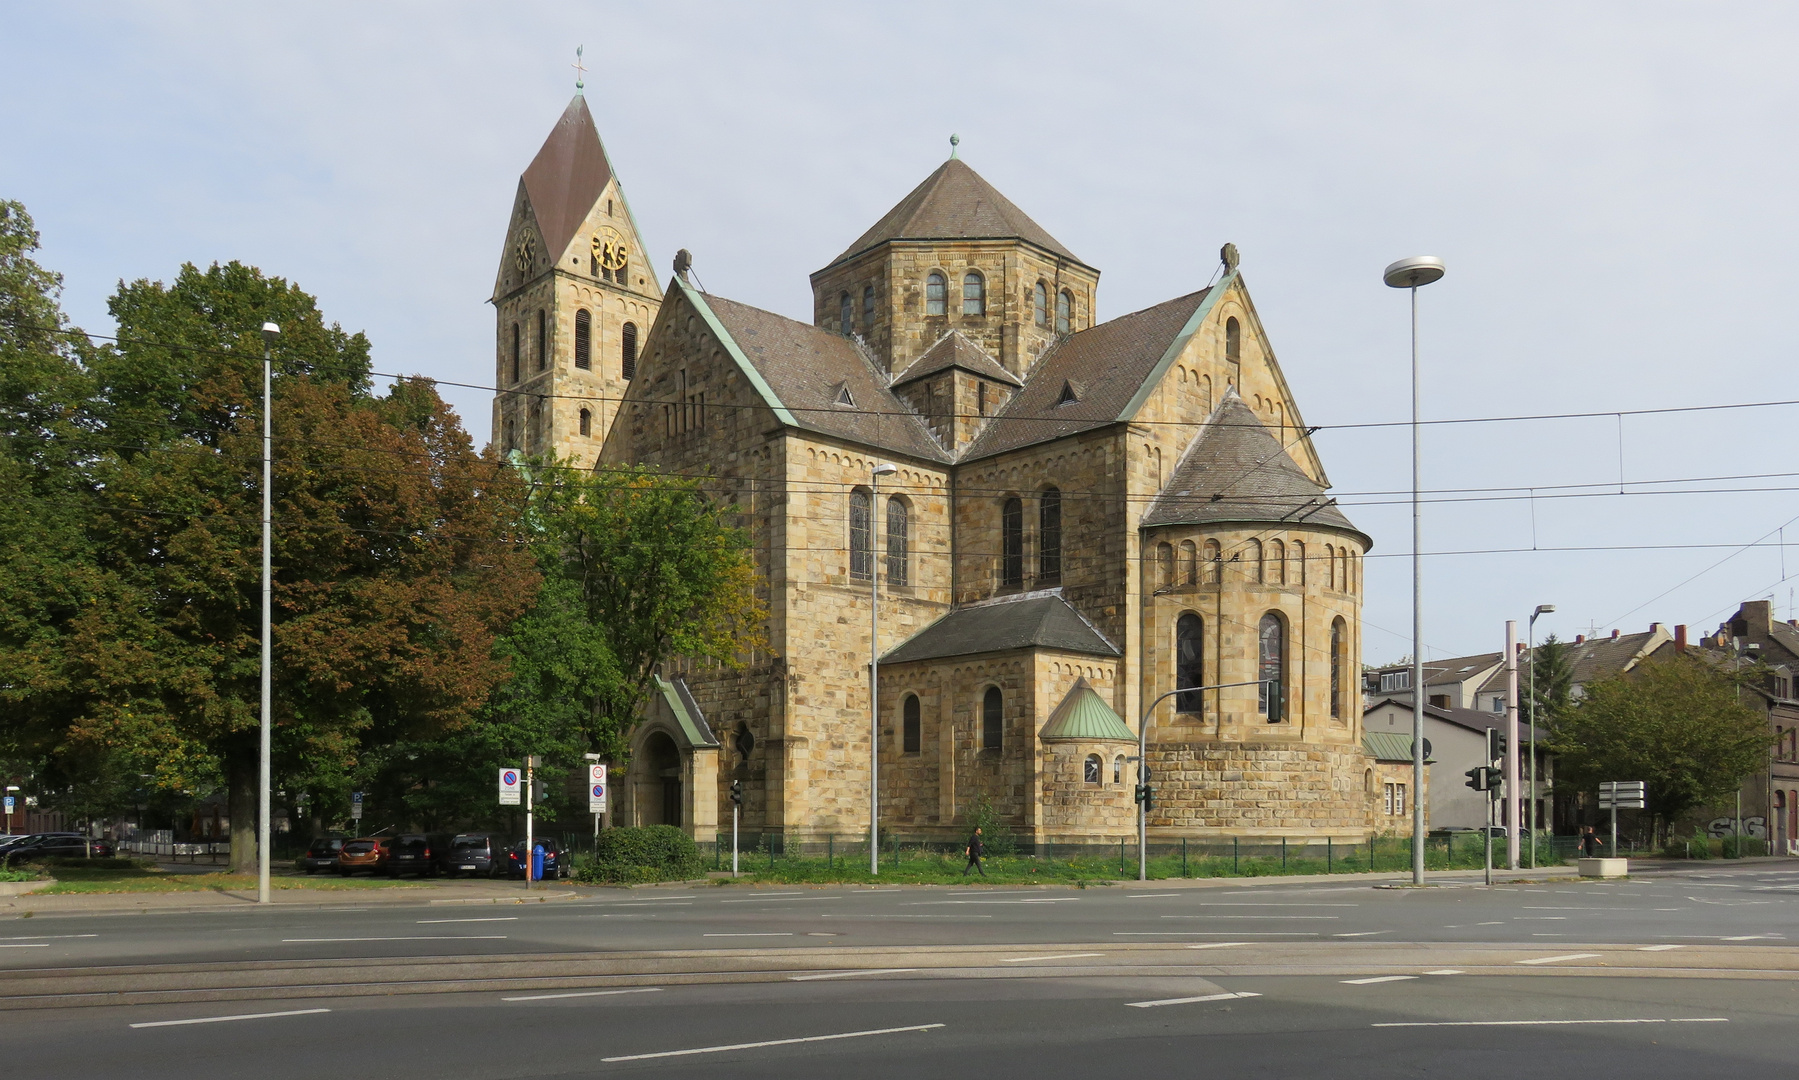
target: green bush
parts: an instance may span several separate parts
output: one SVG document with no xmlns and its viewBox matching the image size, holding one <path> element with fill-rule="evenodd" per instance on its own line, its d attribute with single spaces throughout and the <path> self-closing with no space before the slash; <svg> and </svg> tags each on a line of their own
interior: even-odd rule
<svg viewBox="0 0 1799 1080">
<path fill-rule="evenodd" d="M 690 836 L 673 826 L 658 825 L 609 829 L 600 833 L 593 856 L 577 855 L 573 863 L 575 880 L 588 882 L 637 883 L 691 879 L 703 876 L 704 868 L 698 848 Z"/>
<path fill-rule="evenodd" d="M 1767 843 L 1764 839 L 1742 836 L 1727 836 L 1721 842 L 1723 858 L 1738 858 L 1767 855 Z"/>
<path fill-rule="evenodd" d="M 0 868 L 0 882 L 18 882 L 39 880 L 42 875 L 34 868 Z"/>
</svg>

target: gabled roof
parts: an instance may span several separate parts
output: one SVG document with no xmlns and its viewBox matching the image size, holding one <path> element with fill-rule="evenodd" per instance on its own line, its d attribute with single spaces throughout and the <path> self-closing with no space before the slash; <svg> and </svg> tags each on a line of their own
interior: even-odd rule
<svg viewBox="0 0 1799 1080">
<path fill-rule="evenodd" d="M 1368 542 L 1368 538 L 1353 526 L 1325 493 L 1325 489 L 1299 468 L 1283 447 L 1231 388 L 1207 421 L 1140 524 L 1144 526 L 1246 522 L 1334 527 L 1348 531 Z"/>
<path fill-rule="evenodd" d="M 583 95 L 577 93 L 521 177 L 551 259 L 558 259 L 612 178 L 613 171 Z"/>
<path fill-rule="evenodd" d="M 1427 686 L 1451 682 L 1463 682 L 1484 672 L 1493 672 L 1492 677 L 1503 677 L 1503 651 L 1434 660 L 1426 660 L 1423 665 L 1425 682 Z M 1383 672 L 1410 671 L 1411 663 L 1407 662 L 1379 666 L 1375 670 Z"/>
<path fill-rule="evenodd" d="M 1130 419 L 1140 388 L 1155 375 L 1171 348 L 1186 334 L 1211 290 L 1202 290 L 1080 331 L 1050 347 L 1031 368 L 1024 386 L 988 424 L 962 457 L 967 461 Z M 1086 387 L 1086 393 L 1076 402 L 1058 405 L 1065 384 L 1072 381 Z"/>
<path fill-rule="evenodd" d="M 1022 239 L 1078 262 L 1081 261 L 964 162 L 953 158 L 945 162 L 833 261 L 833 265 L 887 241 L 912 239 Z"/>
<path fill-rule="evenodd" d="M 1426 702 L 1425 715 L 1478 734 L 1484 734 L 1487 727 L 1505 727 L 1506 714 L 1456 707 L 1448 708 L 1432 705 Z M 1364 717 L 1383 707 L 1391 705 L 1409 714 L 1413 708 L 1413 698 L 1408 694 L 1392 694 L 1369 699 L 1364 704 Z M 1521 738 L 1529 738 L 1530 725 L 1520 722 Z M 1548 739 L 1548 733 L 1539 726 L 1537 738 Z M 1405 759 L 1409 760 L 1409 748 Z"/>
<path fill-rule="evenodd" d="M 719 743 L 703 716 L 683 679 L 677 679 L 672 683 L 656 675 L 652 675 L 652 689 L 663 700 L 690 746 L 707 747 L 717 747 Z"/>
<path fill-rule="evenodd" d="M 1364 734 L 1362 744 L 1366 752 L 1378 761 L 1385 762 L 1403 762 L 1408 763 L 1412 761 L 1412 739 L 1410 734 L 1404 734 L 1385 732 L 1369 732 Z M 1435 759 L 1428 757 L 1427 764 Z"/>
<path fill-rule="evenodd" d="M 1080 677 L 1053 712 L 1039 733 L 1040 738 L 1046 740 L 1073 739 L 1136 742 L 1136 735 L 1105 702 L 1085 677 Z"/>
<path fill-rule="evenodd" d="M 918 416 L 888 388 L 885 378 L 855 342 L 832 332 L 753 307 L 699 292 L 677 278 L 674 283 L 716 329 L 728 351 L 750 368 L 746 373 L 781 422 L 925 460 L 944 462 L 950 459 Z M 838 404 L 846 389 L 854 405 Z"/>
<path fill-rule="evenodd" d="M 912 364 L 893 380 L 893 385 L 897 386 L 938 373 L 946 369 L 955 368 L 986 378 L 1016 386 L 1022 386 L 1023 382 L 993 359 L 977 344 L 958 331 L 951 331 L 943 336 Z"/>
<path fill-rule="evenodd" d="M 1037 647 L 1092 655 L 1119 656 L 1120 651 L 1056 592 L 1036 593 L 955 609 L 882 657 L 880 663 L 889 664 Z"/>
</svg>

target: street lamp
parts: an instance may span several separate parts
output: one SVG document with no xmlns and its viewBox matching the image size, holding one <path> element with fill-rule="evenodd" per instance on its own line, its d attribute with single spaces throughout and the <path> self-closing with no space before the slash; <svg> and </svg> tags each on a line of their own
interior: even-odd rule
<svg viewBox="0 0 1799 1080">
<path fill-rule="evenodd" d="M 878 715 L 878 605 L 879 551 L 876 526 L 878 503 L 878 481 L 881 476 L 894 474 L 898 471 L 895 465 L 883 462 L 872 466 L 868 526 L 868 553 L 870 561 L 871 601 L 870 718 L 871 745 L 870 750 L 870 873 L 878 875 L 878 744 L 879 738 Z"/>
<path fill-rule="evenodd" d="M 1528 721 L 1529 787 L 1529 860 L 1531 869 L 1535 869 L 1536 834 L 1540 824 L 1537 797 L 1537 773 L 1535 751 L 1535 679 L 1534 624 L 1539 616 L 1556 611 L 1554 605 L 1543 604 L 1536 607 L 1527 623 L 1527 655 L 1529 659 Z"/>
<path fill-rule="evenodd" d="M 1139 881 L 1147 881 L 1146 834 L 1146 822 L 1148 805 L 1147 788 L 1150 783 L 1150 774 L 1147 764 L 1146 751 L 1148 726 L 1158 705 L 1167 698 L 1181 694 L 1243 686 L 1260 685 L 1264 680 L 1251 681 L 1174 689 L 1161 695 L 1152 701 L 1146 710 L 1139 725 L 1139 753 L 1137 759 L 1139 786 L 1144 788 L 1144 798 L 1138 799 Z"/>
<path fill-rule="evenodd" d="M 263 463 L 262 508 L 261 647 L 260 677 L 261 703 L 259 763 L 258 886 L 258 904 L 271 903 L 271 790 L 272 694 L 271 666 L 272 650 L 271 618 L 272 516 L 272 345 L 281 332 L 277 323 L 264 321 L 261 330 L 265 346 L 263 370 Z"/>
<path fill-rule="evenodd" d="M 1411 294 L 1412 478 L 1411 500 L 1413 529 L 1413 659 L 1411 679 L 1414 704 L 1412 751 L 1413 755 L 1413 884 L 1423 884 L 1425 825 L 1423 794 L 1425 790 L 1423 739 L 1425 710 L 1422 655 L 1420 485 L 1418 326 L 1417 289 L 1438 280 L 1445 274 L 1445 265 L 1439 257 L 1417 256 L 1393 262 L 1383 272 L 1384 283 L 1390 287 L 1409 289 Z"/>
</svg>

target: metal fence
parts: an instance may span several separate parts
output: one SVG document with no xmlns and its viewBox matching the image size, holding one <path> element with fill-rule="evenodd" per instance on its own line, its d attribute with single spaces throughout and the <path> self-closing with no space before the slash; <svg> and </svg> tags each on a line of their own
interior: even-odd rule
<svg viewBox="0 0 1799 1080">
<path fill-rule="evenodd" d="M 186 861 L 190 862 L 229 863 L 231 844 L 227 841 L 177 842 L 171 839 L 151 837 L 117 841 L 114 846 L 116 855 L 152 858 L 173 862 Z"/>
</svg>

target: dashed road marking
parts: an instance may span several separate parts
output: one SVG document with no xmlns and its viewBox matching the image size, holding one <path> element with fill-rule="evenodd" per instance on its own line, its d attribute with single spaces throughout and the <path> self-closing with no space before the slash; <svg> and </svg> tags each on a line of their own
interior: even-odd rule
<svg viewBox="0 0 1799 1080">
<path fill-rule="evenodd" d="M 1080 958 L 1101 957 L 1105 955 L 1104 953 L 1082 953 L 1078 954 L 1063 954 L 1029 957 L 1001 959 L 1001 963 L 1016 963 Z"/>
<path fill-rule="evenodd" d="M 611 1063 L 703 1054 L 818 1042 L 901 1033 L 920 1032 L 944 1028 L 944 1023 L 930 1024 L 775 1040 L 619 1056 L 601 1058 L 602 1062 Z"/>
<path fill-rule="evenodd" d="M 1174 1005 L 1259 997 L 1262 995 L 1252 992 L 1227 992 L 1200 996 L 1126 1003 L 1128 1007 L 1147 1008 Z"/>
<path fill-rule="evenodd" d="M 1419 976 L 1407 975 L 1390 975 L 1384 976 L 1345 980 L 1341 980 L 1345 985 L 1367 985 L 1400 981 L 1414 980 Z"/>
<path fill-rule="evenodd" d="M 790 977 L 790 981 L 810 981 L 884 974 L 914 972 L 921 969 L 909 968 L 903 969 L 872 969 L 825 973 Z"/>
<path fill-rule="evenodd" d="M 1523 965 L 1536 965 L 1594 958 L 1601 958 L 1602 954 L 1580 953 L 1582 954 L 1569 954 L 1523 960 L 1515 962 Z"/>
<path fill-rule="evenodd" d="M 328 1013 L 333 1010 L 327 1008 L 308 1009 L 250 1014 L 244 1014 L 163 1021 L 134 1023 L 128 1026 L 134 1029 L 164 1027 L 293 1016 Z"/>
<path fill-rule="evenodd" d="M 509 997 L 502 997 L 501 1001 L 510 1002 L 531 1001 L 644 993 L 661 992 L 663 988 L 650 987 L 648 988 L 634 988 L 558 993 Z"/>
</svg>

